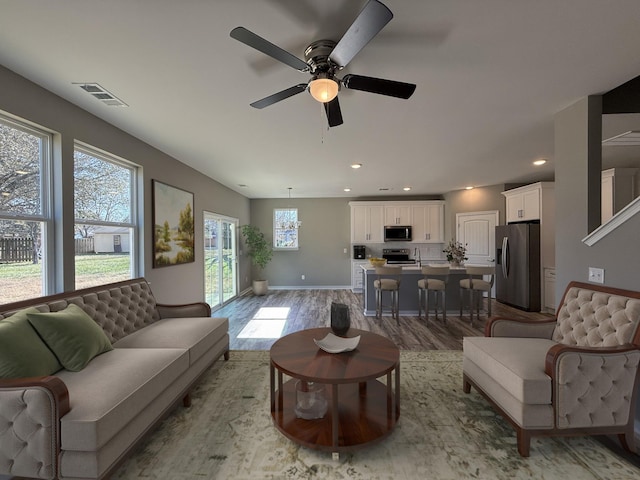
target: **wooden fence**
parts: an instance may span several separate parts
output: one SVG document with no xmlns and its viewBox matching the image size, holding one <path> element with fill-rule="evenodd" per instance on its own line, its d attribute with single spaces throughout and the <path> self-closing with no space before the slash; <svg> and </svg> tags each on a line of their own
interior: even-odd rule
<svg viewBox="0 0 640 480">
<path fill-rule="evenodd" d="M 12 237 L 8 238 L 0 238 L 0 263 L 13 263 L 33 261 L 34 257 L 34 239 L 30 237 Z M 94 253 L 94 237 L 75 239 L 75 254 L 81 254 Z"/>
</svg>

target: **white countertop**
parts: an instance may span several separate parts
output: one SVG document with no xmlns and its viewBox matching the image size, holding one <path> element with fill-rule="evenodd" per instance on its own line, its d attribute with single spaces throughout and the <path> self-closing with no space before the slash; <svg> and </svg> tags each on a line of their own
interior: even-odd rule
<svg viewBox="0 0 640 480">
<path fill-rule="evenodd" d="M 403 264 L 393 264 L 385 266 L 392 267 L 397 267 L 401 269 L 403 273 L 412 274 L 421 273 L 421 268 L 419 265 Z M 464 266 L 460 267 L 450 267 L 450 274 L 462 274 L 467 272 Z M 367 272 L 365 273 L 371 273 L 375 272 L 375 267 L 369 263 L 364 264 L 360 267 Z M 422 266 L 441 266 L 444 264 L 441 263 L 437 264 L 426 264 Z"/>
</svg>

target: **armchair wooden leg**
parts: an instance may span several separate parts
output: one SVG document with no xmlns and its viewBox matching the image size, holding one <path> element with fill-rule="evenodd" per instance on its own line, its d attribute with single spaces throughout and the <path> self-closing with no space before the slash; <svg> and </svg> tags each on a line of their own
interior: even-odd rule
<svg viewBox="0 0 640 480">
<path fill-rule="evenodd" d="M 187 408 L 191 407 L 191 403 L 192 405 L 190 394 L 188 394 L 183 397 L 183 405 L 186 409 Z"/>
<path fill-rule="evenodd" d="M 517 446 L 519 454 L 523 457 L 530 457 L 530 443 L 531 437 L 529 433 L 525 430 L 521 428 L 516 428 L 517 438 Z"/>
<path fill-rule="evenodd" d="M 624 449 L 631 453 L 636 453 L 635 438 L 634 429 L 632 428 L 627 430 L 625 433 L 618 434 L 618 438 L 620 442 Z"/>
<path fill-rule="evenodd" d="M 224 352 L 224 360 L 227 361 L 230 359 L 230 354 L 229 350 L 228 350 Z"/>
<path fill-rule="evenodd" d="M 465 394 L 469 394 L 471 390 L 471 384 L 466 377 L 466 375 L 463 375 L 463 391 Z"/>
</svg>

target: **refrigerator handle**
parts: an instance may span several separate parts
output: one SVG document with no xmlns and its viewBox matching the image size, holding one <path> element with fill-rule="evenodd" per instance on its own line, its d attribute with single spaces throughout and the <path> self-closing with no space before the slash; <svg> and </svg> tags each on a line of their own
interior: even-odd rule
<svg viewBox="0 0 640 480">
<path fill-rule="evenodd" d="M 508 241 L 508 237 L 504 236 L 506 237 L 503 237 L 502 246 L 502 257 L 501 261 L 502 265 L 502 271 L 504 278 L 508 277 L 509 268 L 508 261 L 509 263 L 509 259 L 508 248 L 509 248 Z"/>
</svg>

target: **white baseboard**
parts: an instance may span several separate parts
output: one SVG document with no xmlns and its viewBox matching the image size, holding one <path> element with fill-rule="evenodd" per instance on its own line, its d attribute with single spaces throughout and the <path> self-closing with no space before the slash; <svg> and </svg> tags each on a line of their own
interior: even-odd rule
<svg viewBox="0 0 640 480">
<path fill-rule="evenodd" d="M 275 286 L 269 285 L 269 290 L 338 290 L 351 289 L 351 285 L 345 285 L 329 286 L 325 285 L 319 286 Z"/>
</svg>

